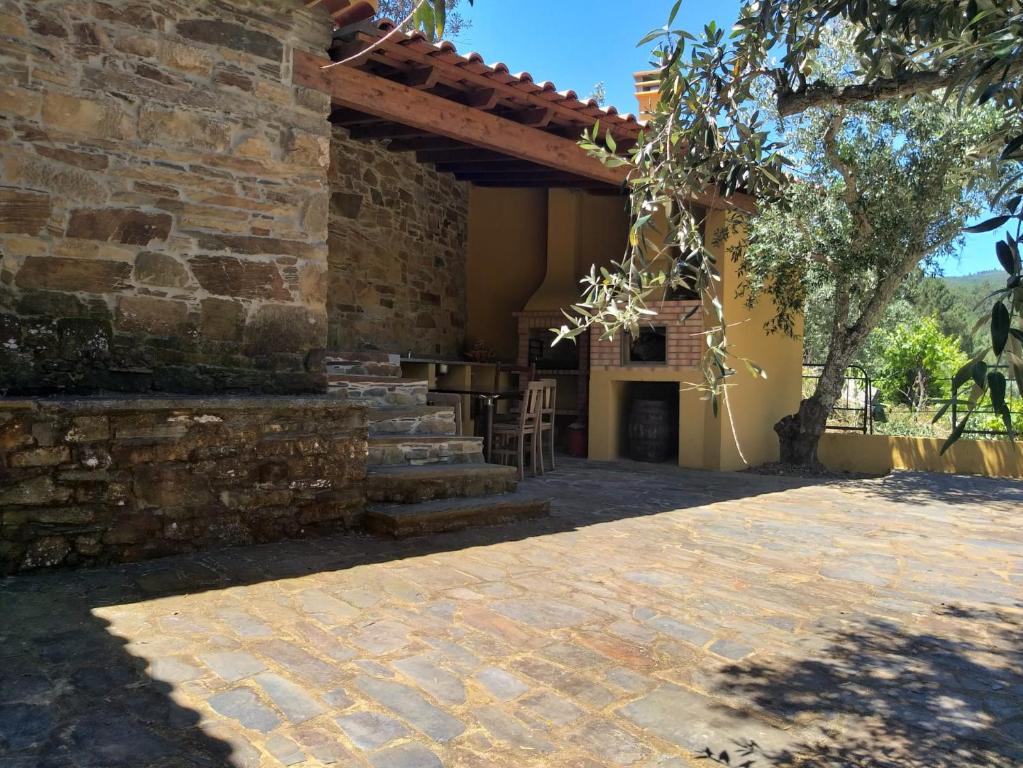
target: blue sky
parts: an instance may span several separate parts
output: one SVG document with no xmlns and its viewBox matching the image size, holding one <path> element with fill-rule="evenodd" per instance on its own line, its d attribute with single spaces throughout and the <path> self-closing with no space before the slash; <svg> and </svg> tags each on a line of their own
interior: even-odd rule
<svg viewBox="0 0 1023 768">
<path fill-rule="evenodd" d="M 636 48 L 636 43 L 649 31 L 664 24 L 671 0 L 542 0 L 477 0 L 474 7 L 464 9 L 472 26 L 455 39 L 461 52 L 478 51 L 490 63 L 502 61 L 514 72 L 527 70 L 538 80 L 552 80 L 561 90 L 571 88 L 584 97 L 590 94 L 594 85 L 602 80 L 607 90 L 607 102 L 623 112 L 636 111 L 632 73 L 649 67 L 649 50 Z M 730 27 L 737 16 L 738 0 L 684 0 L 676 25 L 696 31 L 711 20 Z M 942 266 L 946 275 L 966 274 L 998 267 L 993 255 L 996 234 L 969 235 L 961 258 L 948 260 Z"/>
</svg>

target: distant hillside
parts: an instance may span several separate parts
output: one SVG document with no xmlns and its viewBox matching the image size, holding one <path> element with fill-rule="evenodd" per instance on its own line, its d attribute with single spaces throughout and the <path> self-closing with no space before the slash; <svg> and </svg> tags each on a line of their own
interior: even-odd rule
<svg viewBox="0 0 1023 768">
<path fill-rule="evenodd" d="M 967 290 L 983 285 L 991 285 L 1004 287 L 1006 276 L 1004 272 L 1000 270 L 989 270 L 968 275 L 960 276 L 946 276 L 942 278 L 947 285 L 951 288 L 961 288 Z"/>
</svg>

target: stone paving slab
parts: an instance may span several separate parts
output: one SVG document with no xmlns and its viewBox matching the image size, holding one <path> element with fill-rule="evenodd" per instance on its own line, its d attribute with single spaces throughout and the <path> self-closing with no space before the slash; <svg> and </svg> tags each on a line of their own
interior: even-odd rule
<svg viewBox="0 0 1023 768">
<path fill-rule="evenodd" d="M 556 768 L 738 766 L 1019 767 L 1023 753 L 1023 483 L 904 473 L 877 480 L 821 481 L 691 472 L 633 464 L 591 465 L 565 459 L 557 472 L 522 484 L 526 493 L 556 500 L 551 518 L 400 542 L 351 535 L 229 550 L 93 571 L 36 574 L 0 580 L 0 766 L 7 767 L 348 766 L 367 768 Z"/>
</svg>

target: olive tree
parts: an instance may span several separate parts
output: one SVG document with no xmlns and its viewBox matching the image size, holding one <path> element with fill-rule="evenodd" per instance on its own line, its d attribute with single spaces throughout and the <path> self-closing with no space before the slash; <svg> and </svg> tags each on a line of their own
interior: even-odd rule
<svg viewBox="0 0 1023 768">
<path fill-rule="evenodd" d="M 639 144 L 623 155 L 598 129 L 585 135 L 583 145 L 610 164 L 629 163 L 633 224 L 630 248 L 615 269 L 589 276 L 583 300 L 573 308 L 561 337 L 572 337 L 597 324 L 608 334 L 634 329 L 647 315 L 645 301 L 672 280 L 686 280 L 700 292 L 716 317 L 705 330 L 707 341 L 702 367 L 711 403 L 726 400 L 735 361 L 728 343 L 728 323 L 721 310 L 716 269 L 688 200 L 711 194 L 727 207 L 746 194 L 767 206 L 805 194 L 787 172 L 794 165 L 771 131 L 768 114 L 755 108 L 766 87 L 777 113 L 785 118 L 816 110 L 819 145 L 840 145 L 852 115 L 872 106 L 914 112 L 924 102 L 952 114 L 986 104 L 1018 118 L 1023 94 L 1023 2 L 1019 0 L 975 0 L 938 3 L 927 0 L 760 0 L 745 2 L 730 32 L 710 23 L 699 35 L 674 27 L 682 2 L 671 5 L 666 26 L 651 33 L 642 43 L 654 45 L 653 58 L 660 77 L 660 102 Z M 1023 330 L 1014 326 L 1023 306 L 1023 278 L 1017 241 L 1023 233 L 1023 187 L 1016 167 L 1023 158 L 1023 140 L 1018 121 L 1006 120 L 989 145 L 989 155 L 978 152 L 967 159 L 980 165 L 997 156 L 1011 171 L 1001 192 L 1006 212 L 976 230 L 997 228 L 1014 218 L 1019 226 L 998 248 L 998 258 L 1007 273 L 1006 287 L 994 296 L 990 319 L 994 360 L 1005 356 L 1023 387 Z M 877 322 L 878 310 L 888 303 L 910 267 L 931 249 L 915 247 L 892 260 L 874 260 L 872 294 L 836 294 L 838 315 L 848 318 L 854 329 L 835 347 L 836 360 L 860 343 L 864 327 Z M 1009 424 L 1008 409 L 1004 407 L 1005 378 L 979 358 L 956 376 L 956 388 L 974 380 L 968 412 L 987 394 Z M 819 422 L 819 414 L 790 420 L 779 432 L 791 438 L 787 459 L 812 462 L 814 440 L 798 438 L 803 426 Z M 838 72 L 828 66 L 828 45 L 834 25 L 845 24 L 851 35 L 849 66 Z M 845 197 L 831 198 L 834 215 L 867 232 L 865 212 L 855 212 Z M 665 249 L 650 254 L 644 232 L 666 217 Z M 660 268 L 670 253 L 682 254 L 683 264 Z M 832 188 L 851 199 L 849 179 Z M 959 437 L 968 415 L 952 433 L 950 443 Z M 874 180 L 881 192 L 895 178 Z M 806 407 L 816 411 L 827 406 L 823 398 Z M 931 242 L 938 249 L 948 238 L 940 236 Z"/>
<path fill-rule="evenodd" d="M 894 100 L 837 107 L 813 108 L 788 121 L 783 132 L 796 178 L 778 201 L 765 205 L 750 222 L 748 242 L 735 251 L 745 276 L 744 287 L 751 303 L 763 293 L 770 294 L 777 311 L 768 329 L 792 333 L 795 318 L 803 314 L 808 297 L 825 293 L 831 298 L 825 310 L 819 307 L 812 317 L 824 326 L 814 330 L 826 337 L 826 356 L 813 394 L 777 425 L 783 462 L 798 464 L 815 464 L 817 444 L 842 389 L 847 367 L 854 362 L 908 278 L 922 262 L 935 260 L 953 251 L 968 221 L 984 211 L 1000 180 L 990 143 L 1002 135 L 1004 119 L 1000 110 L 984 107 L 959 114 L 929 100 Z"/>
</svg>

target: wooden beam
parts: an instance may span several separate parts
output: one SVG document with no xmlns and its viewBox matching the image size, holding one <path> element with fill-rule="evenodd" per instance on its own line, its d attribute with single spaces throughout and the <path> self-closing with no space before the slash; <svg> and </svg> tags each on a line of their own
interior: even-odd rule
<svg viewBox="0 0 1023 768">
<path fill-rule="evenodd" d="M 432 135 L 420 128 L 388 122 L 384 120 L 375 124 L 355 126 L 351 128 L 350 133 L 353 139 L 387 139 L 392 138 L 397 139 L 421 137 Z"/>
<path fill-rule="evenodd" d="M 497 90 L 493 88 L 482 89 L 466 94 L 465 101 L 466 105 L 477 109 L 490 110 L 496 106 L 500 99 L 500 95 Z"/>
<path fill-rule="evenodd" d="M 416 89 L 429 89 L 434 87 L 439 82 L 439 68 L 435 67 L 424 67 L 416 68 L 408 72 L 403 78 L 403 83 L 409 87 Z"/>
<path fill-rule="evenodd" d="M 553 108 L 536 108 L 507 114 L 506 117 L 520 124 L 538 128 L 545 128 L 550 124 L 555 114 Z"/>
<path fill-rule="evenodd" d="M 456 163 L 465 162 L 493 164 L 497 165 L 523 162 L 513 157 L 471 147 L 465 147 L 461 149 L 449 149 L 423 150 L 417 152 L 417 161 L 424 163 Z"/>
<path fill-rule="evenodd" d="M 563 105 L 561 96 L 550 100 L 538 94 L 528 94 L 511 83 L 496 81 L 484 73 L 473 72 L 470 68 L 442 64 L 441 80 L 458 89 L 475 88 L 486 90 L 493 89 L 497 92 L 498 102 L 506 101 L 512 104 L 526 102 L 542 106 L 550 106 L 555 110 L 557 119 L 568 124 L 578 124 L 580 134 L 582 129 L 591 127 L 600 118 L 603 127 L 610 127 L 618 140 L 639 134 L 640 127 L 634 123 L 616 122 L 612 124 L 608 118 L 602 118 L 600 114 L 588 115 Z M 423 65 L 435 64 L 432 51 L 418 50 L 413 46 L 401 44 L 400 40 L 391 40 L 381 43 L 379 38 L 368 32 L 358 32 L 354 38 L 366 45 L 378 44 L 377 52 L 380 57 L 403 63 L 417 63 Z"/>
<path fill-rule="evenodd" d="M 295 50 L 293 76 L 297 84 L 330 92 L 334 105 L 373 114 L 423 133 L 435 134 L 546 166 L 561 171 L 612 184 L 621 184 L 627 177 L 628 167 L 609 168 L 585 152 L 573 141 L 522 125 L 494 115 L 345 66 L 335 66 L 327 70 L 322 69 L 328 60 Z"/>
</svg>

